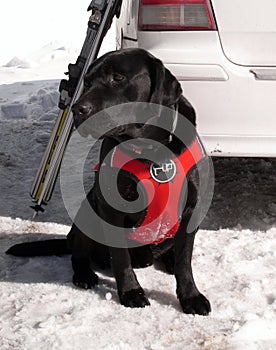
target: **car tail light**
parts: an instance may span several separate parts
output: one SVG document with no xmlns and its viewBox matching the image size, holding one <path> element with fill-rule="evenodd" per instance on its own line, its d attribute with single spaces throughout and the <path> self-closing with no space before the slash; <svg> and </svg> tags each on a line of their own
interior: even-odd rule
<svg viewBox="0 0 276 350">
<path fill-rule="evenodd" d="M 139 30 L 150 30 L 152 31 L 156 30 L 160 31 L 171 30 L 216 30 L 216 26 L 210 0 L 140 0 L 139 17 Z"/>
</svg>

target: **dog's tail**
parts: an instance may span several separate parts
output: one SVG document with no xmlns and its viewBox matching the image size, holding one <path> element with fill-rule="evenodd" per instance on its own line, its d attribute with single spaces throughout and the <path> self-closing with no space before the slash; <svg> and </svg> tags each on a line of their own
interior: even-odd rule
<svg viewBox="0 0 276 350">
<path fill-rule="evenodd" d="M 66 238 L 63 239 L 53 239 L 40 241 L 30 242 L 23 243 L 14 245 L 6 251 L 6 254 L 11 255 L 25 257 L 39 256 L 62 255 L 69 254 L 73 251 L 68 247 Z"/>
</svg>

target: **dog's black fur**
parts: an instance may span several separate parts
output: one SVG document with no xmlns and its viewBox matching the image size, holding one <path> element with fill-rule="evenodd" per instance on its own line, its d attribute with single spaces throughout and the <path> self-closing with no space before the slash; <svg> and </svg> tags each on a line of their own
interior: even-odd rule
<svg viewBox="0 0 276 350">
<path fill-rule="evenodd" d="M 107 113 L 103 117 L 101 122 L 87 128 L 83 127 L 85 121 L 96 113 L 110 107 L 129 102 L 149 102 L 172 108 L 178 103 L 180 116 L 176 127 L 180 128 L 184 116 L 195 126 L 195 113 L 193 108 L 183 96 L 181 86 L 174 76 L 163 66 L 162 62 L 144 50 L 138 49 L 129 49 L 120 51 L 108 53 L 94 62 L 85 77 L 85 91 L 73 107 L 74 121 L 81 133 L 86 134 L 90 133 L 103 139 L 100 153 L 100 167 L 108 152 L 123 141 L 144 138 L 157 141 L 163 144 L 176 155 L 180 154 L 186 146 L 177 138 L 164 129 L 135 120 L 135 114 L 121 126 L 117 126 Z M 87 219 L 83 215 L 81 207 L 67 239 L 68 246 L 72 253 L 72 264 L 74 272 L 73 280 L 74 284 L 82 288 L 92 288 L 98 283 L 98 277 L 91 268 L 91 261 L 95 262 L 102 268 L 111 264 L 117 284 L 120 303 L 128 307 L 143 307 L 150 304 L 144 292 L 137 279 L 133 267 L 144 267 L 152 264 L 154 259 L 162 261 L 169 273 L 174 273 L 177 281 L 177 296 L 184 312 L 194 314 L 207 315 L 211 310 L 209 301 L 199 292 L 193 278 L 191 263 L 194 240 L 197 229 L 190 233 L 186 233 L 187 226 L 197 202 L 197 167 L 188 177 L 188 194 L 179 229 L 174 238 L 157 245 L 147 245 L 135 248 L 122 248 L 108 247 L 90 238 L 79 230 L 76 224 L 77 220 Z M 114 225 L 122 227 L 133 227 L 140 213 L 131 215 L 116 211 L 106 202 L 101 192 L 97 173 L 93 188 L 88 195 L 88 199 L 96 212 L 106 221 Z M 121 171 L 118 178 L 118 190 L 122 197 L 129 201 L 134 201 L 137 197 L 136 184 L 125 172 Z M 155 149 L 155 159 L 164 160 L 165 154 Z M 20 255 L 16 246 L 7 251 L 11 254 Z M 166 122 L 169 130 L 173 122 L 172 118 Z M 193 139 L 195 135 L 191 127 L 189 138 Z M 108 177 L 111 169 L 105 166 Z"/>
</svg>

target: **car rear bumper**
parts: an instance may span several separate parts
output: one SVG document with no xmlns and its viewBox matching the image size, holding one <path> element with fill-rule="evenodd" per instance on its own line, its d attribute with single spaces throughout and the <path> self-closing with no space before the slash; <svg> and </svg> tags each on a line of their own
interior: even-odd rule
<svg viewBox="0 0 276 350">
<path fill-rule="evenodd" d="M 204 135 L 200 135 L 207 151 L 208 155 L 213 156 L 222 156 L 245 157 L 276 157 L 276 153 L 275 149 L 276 145 L 276 136 L 262 136 L 254 135 L 250 136 L 230 135 L 213 135 L 208 134 Z"/>
<path fill-rule="evenodd" d="M 196 109 L 198 130 L 204 141 L 209 154 L 220 156 L 276 156 L 276 79 L 276 67 L 250 67 L 240 66 L 229 61 L 224 55 L 217 32 L 138 32 L 138 41 L 130 44 L 146 49 L 162 60 L 167 67 L 180 81 L 185 95 Z"/>
</svg>

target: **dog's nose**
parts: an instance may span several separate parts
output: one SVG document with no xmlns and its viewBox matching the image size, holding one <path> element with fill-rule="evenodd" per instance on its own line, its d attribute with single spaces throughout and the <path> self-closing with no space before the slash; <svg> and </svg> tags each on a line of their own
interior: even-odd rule
<svg viewBox="0 0 276 350">
<path fill-rule="evenodd" d="M 72 111 L 75 117 L 76 116 L 85 117 L 89 115 L 92 110 L 92 105 L 88 102 L 83 102 L 81 103 L 75 103 L 72 107 Z"/>
</svg>

